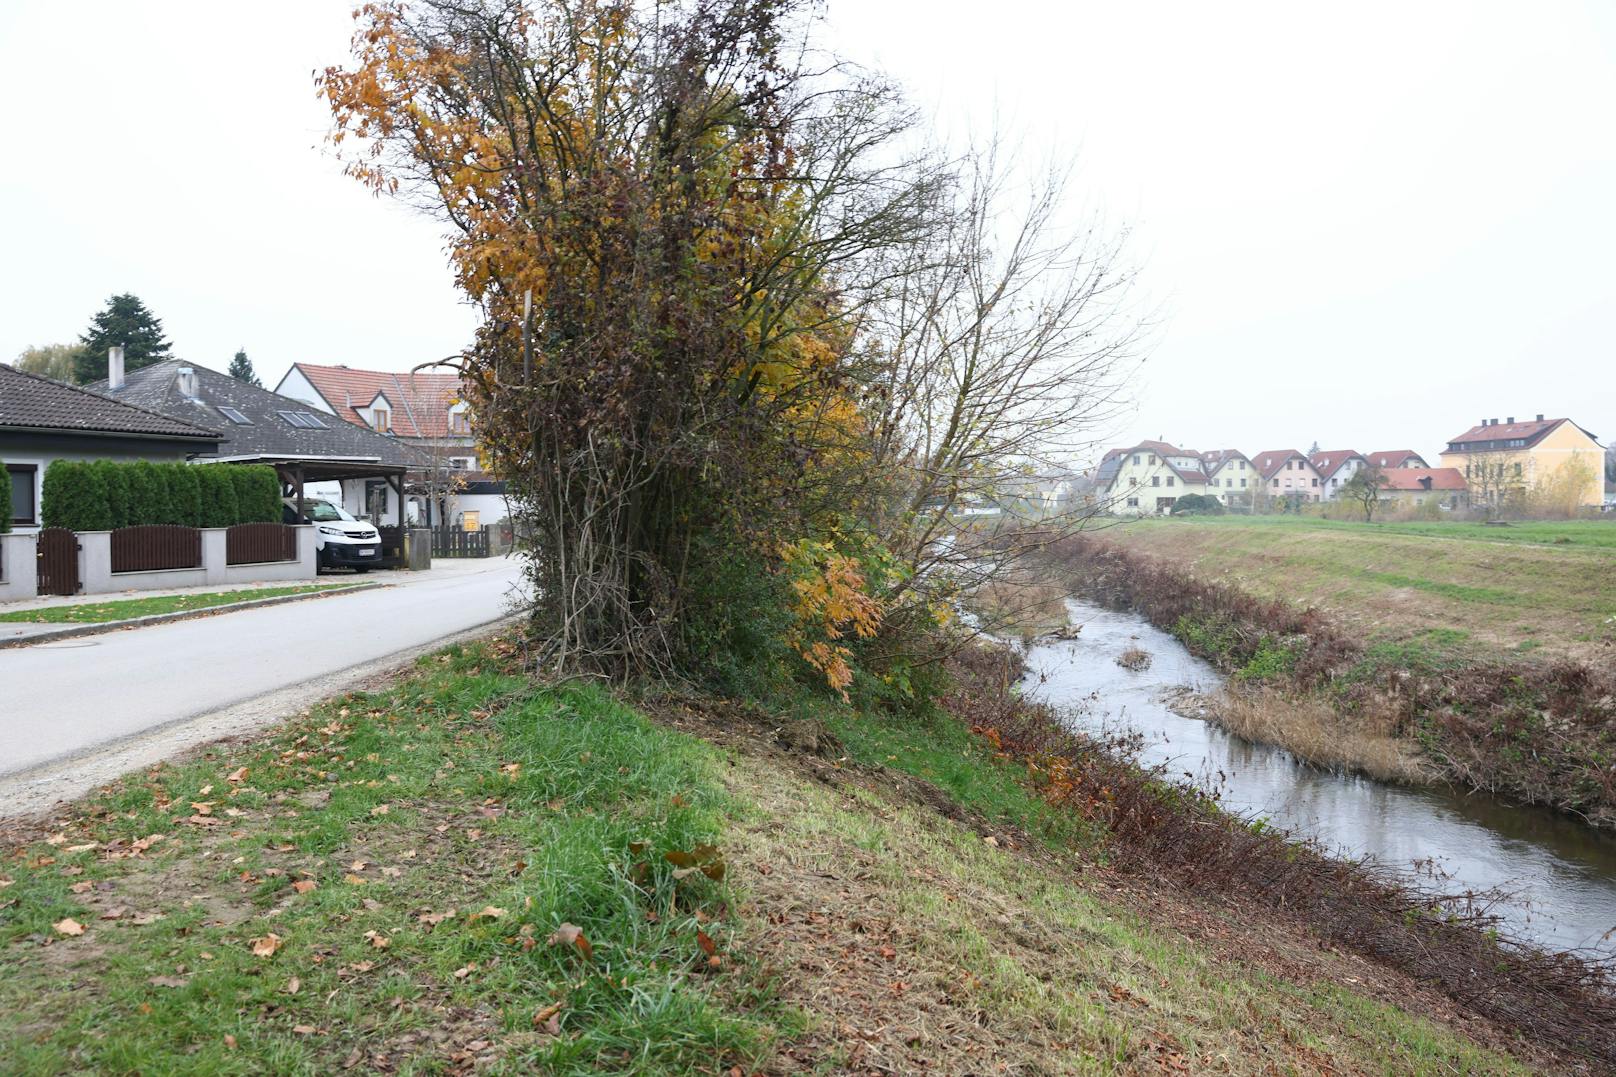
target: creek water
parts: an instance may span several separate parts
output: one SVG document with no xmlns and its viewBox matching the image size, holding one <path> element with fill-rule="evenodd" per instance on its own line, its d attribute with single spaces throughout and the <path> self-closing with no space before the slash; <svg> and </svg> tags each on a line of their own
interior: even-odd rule
<svg viewBox="0 0 1616 1077">
<path fill-rule="evenodd" d="M 1548 947 L 1616 955 L 1616 839 L 1546 810 L 1507 805 L 1490 797 L 1402 787 L 1306 765 L 1283 749 L 1247 742 L 1208 722 L 1175 714 L 1162 697 L 1176 687 L 1207 693 L 1221 684 L 1221 676 L 1171 636 L 1135 616 L 1074 601 L 1068 603 L 1073 625 L 1082 626 L 1075 639 L 1037 643 L 1028 650 L 1024 691 L 1055 706 L 1074 729 L 1091 733 L 1133 733 L 1142 738 L 1141 763 L 1166 765 L 1168 774 L 1219 791 L 1224 807 L 1245 817 L 1261 817 L 1299 837 L 1313 837 L 1338 854 L 1365 858 L 1448 892 L 1497 891 L 1513 896 L 1492 908 L 1514 934 Z M 1151 655 L 1149 667 L 1135 672 L 1116 665 L 1116 657 L 1132 646 Z"/>
</svg>

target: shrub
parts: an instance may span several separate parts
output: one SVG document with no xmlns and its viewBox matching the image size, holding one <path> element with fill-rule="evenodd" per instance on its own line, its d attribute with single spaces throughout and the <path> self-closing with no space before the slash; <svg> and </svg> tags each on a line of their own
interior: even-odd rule
<svg viewBox="0 0 1616 1077">
<path fill-rule="evenodd" d="M 133 525 L 133 506 L 129 488 L 120 473 L 121 465 L 109 460 L 96 460 L 90 465 L 97 474 L 106 493 L 108 510 L 107 529 L 117 529 Z"/>
<path fill-rule="evenodd" d="M 277 522 L 281 520 L 282 507 L 279 480 L 273 468 L 266 465 L 219 465 L 227 470 L 235 487 L 237 510 L 236 522 Z"/>
<path fill-rule="evenodd" d="M 42 493 L 42 521 L 45 527 L 61 527 L 76 531 L 111 530 L 111 517 L 106 486 L 99 469 L 88 462 L 56 460 L 47 467 Z"/>
<path fill-rule="evenodd" d="M 236 485 L 229 473 L 230 465 L 220 464 L 210 464 L 193 468 L 198 480 L 201 496 L 201 506 L 200 527 L 228 527 L 240 521 Z"/>
<path fill-rule="evenodd" d="M 139 461 L 127 466 L 123 476 L 129 494 L 131 525 L 146 525 L 166 522 L 170 514 L 168 491 L 166 482 L 159 466 L 149 461 Z"/>
<path fill-rule="evenodd" d="M 11 531 L 12 510 L 11 503 L 11 486 L 9 475 L 4 472 L 3 461 L 0 461 L 0 474 L 6 474 L 5 481 L 0 482 L 0 535 Z"/>
<path fill-rule="evenodd" d="M 1176 499 L 1170 510 L 1170 514 L 1175 515 L 1197 514 L 1216 515 L 1225 513 L 1224 504 L 1214 495 L 1187 494 Z"/>
</svg>

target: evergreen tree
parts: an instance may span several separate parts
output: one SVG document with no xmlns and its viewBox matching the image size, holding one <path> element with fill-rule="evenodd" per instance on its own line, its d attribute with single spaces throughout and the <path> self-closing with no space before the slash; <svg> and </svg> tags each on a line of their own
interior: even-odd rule
<svg viewBox="0 0 1616 1077">
<path fill-rule="evenodd" d="M 244 349 L 238 349 L 231 362 L 227 372 L 230 377 L 237 379 L 259 388 L 263 388 L 262 384 L 255 371 L 253 366 Z"/>
<path fill-rule="evenodd" d="M 171 358 L 170 343 L 163 335 L 162 323 L 137 296 L 126 293 L 110 297 L 105 309 L 95 315 L 90 326 L 82 337 L 83 351 L 76 359 L 77 378 L 80 384 L 107 378 L 107 353 L 110 346 L 120 345 L 125 348 L 125 371 L 133 371 Z"/>
</svg>

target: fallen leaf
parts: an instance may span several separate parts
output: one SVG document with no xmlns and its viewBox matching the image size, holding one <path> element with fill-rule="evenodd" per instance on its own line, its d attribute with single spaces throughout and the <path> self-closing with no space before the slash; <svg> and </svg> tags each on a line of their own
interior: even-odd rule
<svg viewBox="0 0 1616 1077">
<path fill-rule="evenodd" d="M 94 883 L 90 881 L 83 881 L 70 885 L 70 891 L 76 894 L 81 894 L 87 892 L 93 888 Z"/>
<path fill-rule="evenodd" d="M 226 1034 L 223 1039 L 224 1044 L 228 1049 L 233 1050 L 237 1047 L 237 1038 L 232 1034 Z"/>
<path fill-rule="evenodd" d="M 211 802 L 192 802 L 191 806 L 196 814 L 202 816 L 212 815 L 213 805 Z"/>
<path fill-rule="evenodd" d="M 238 783 L 244 780 L 249 772 L 248 767 L 242 766 L 226 776 L 226 780 L 233 783 Z"/>
<path fill-rule="evenodd" d="M 472 921 L 483 918 L 492 919 L 500 919 L 507 915 L 507 910 L 502 908 L 495 907 L 490 905 L 485 907 L 478 912 L 471 914 L 468 919 Z"/>
<path fill-rule="evenodd" d="M 66 847 L 65 852 L 70 854 L 84 852 L 98 848 L 98 843 L 92 842 L 90 843 L 82 844 Z"/>
<path fill-rule="evenodd" d="M 307 879 L 293 881 L 292 886 L 294 891 L 300 894 L 305 894 L 316 889 L 318 885 L 316 880 Z"/>
<path fill-rule="evenodd" d="M 366 861 L 362 860 L 355 860 L 350 865 L 350 870 L 357 872 L 362 871 L 368 866 Z"/>
<path fill-rule="evenodd" d="M 147 982 L 153 986 L 168 988 L 180 988 L 186 986 L 189 982 L 187 977 L 181 977 L 161 975 L 149 978 Z"/>
<path fill-rule="evenodd" d="M 548 941 L 550 945 L 575 946 L 586 960 L 592 958 L 592 946 L 579 927 L 570 923 L 563 923 L 549 937 Z"/>
<path fill-rule="evenodd" d="M 543 1026 L 558 1014 L 562 1008 L 562 1003 L 554 1003 L 537 1011 L 532 1018 L 533 1027 Z"/>
<path fill-rule="evenodd" d="M 466 831 L 467 838 L 472 841 L 479 841 L 483 833 L 481 829 L 475 828 L 468 828 Z"/>
<path fill-rule="evenodd" d="M 397 878 L 403 875 L 402 869 L 392 866 L 388 866 L 381 869 L 381 873 L 386 877 Z"/>
<path fill-rule="evenodd" d="M 702 951 L 709 957 L 713 956 L 716 952 L 717 947 L 713 939 L 704 932 L 698 929 L 697 934 L 697 942 Z"/>
<path fill-rule="evenodd" d="M 198 797 L 204 797 L 212 793 L 213 787 L 210 783 L 201 787 L 198 791 Z"/>
<path fill-rule="evenodd" d="M 66 844 L 67 840 L 65 833 L 59 833 L 44 840 L 46 844 L 52 846 L 60 846 Z"/>
<path fill-rule="evenodd" d="M 156 922 L 166 918 L 164 914 L 158 913 L 142 913 L 131 918 L 130 923 L 137 926 L 145 926 Z"/>
<path fill-rule="evenodd" d="M 372 816 L 388 815 L 390 810 L 389 805 L 383 804 L 372 808 L 370 812 Z"/>
<path fill-rule="evenodd" d="M 84 935 L 85 927 L 72 918 L 66 918 L 53 925 L 54 930 L 64 936 L 74 937 Z"/>
<path fill-rule="evenodd" d="M 100 919 L 112 921 L 122 919 L 127 913 L 127 908 L 123 906 L 118 906 L 108 909 L 100 914 Z"/>
<path fill-rule="evenodd" d="M 390 944 L 390 939 L 376 931 L 372 930 L 366 932 L 363 937 L 369 940 L 373 948 L 380 949 L 386 949 Z"/>
<path fill-rule="evenodd" d="M 250 940 L 251 951 L 256 956 L 263 958 L 270 958 L 282 947 L 283 939 L 274 933 L 269 933 L 264 936 Z"/>
<path fill-rule="evenodd" d="M 364 885 L 368 882 L 364 878 L 350 872 L 344 875 L 344 882 L 351 885 Z"/>
<path fill-rule="evenodd" d="M 300 1035 L 313 1035 L 317 1031 L 315 1027 L 310 1025 L 297 1025 L 292 1028 L 294 1033 Z"/>
<path fill-rule="evenodd" d="M 451 909 L 443 913 L 422 913 L 417 917 L 418 922 L 431 927 L 435 926 L 456 915 L 456 909 Z"/>
<path fill-rule="evenodd" d="M 880 955 L 884 960 L 891 961 L 895 959 L 896 955 L 896 950 L 889 946 L 882 946 L 879 951 Z"/>
<path fill-rule="evenodd" d="M 453 972 L 453 976 L 458 980 L 463 980 L 468 977 L 471 973 L 477 969 L 477 964 L 473 962 Z"/>
<path fill-rule="evenodd" d="M 299 993 L 301 986 L 300 978 L 294 975 L 288 981 L 282 992 L 291 995 L 295 995 Z"/>
</svg>

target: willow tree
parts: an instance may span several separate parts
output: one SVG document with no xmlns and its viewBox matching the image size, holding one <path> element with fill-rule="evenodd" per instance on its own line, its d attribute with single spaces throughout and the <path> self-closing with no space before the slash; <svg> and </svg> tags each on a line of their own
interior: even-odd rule
<svg viewBox="0 0 1616 1077">
<path fill-rule="evenodd" d="M 326 70 L 319 80 L 349 172 L 377 192 L 407 198 L 451 225 L 449 252 L 460 288 L 484 309 L 485 323 L 461 361 L 482 441 L 508 487 L 523 532 L 536 599 L 535 630 L 547 662 L 610 673 L 675 668 L 700 649 L 696 635 L 753 613 L 735 570 L 809 548 L 847 511 L 865 446 L 864 392 L 871 383 L 853 330 L 878 252 L 911 242 L 935 194 L 931 176 L 894 149 L 911 122 L 890 85 L 834 64 L 816 65 L 802 45 L 805 3 L 794 0 L 707 0 L 649 5 L 601 0 L 402 0 L 360 8 L 351 65 Z M 852 616 L 833 588 L 802 591 L 831 634 Z"/>
</svg>

